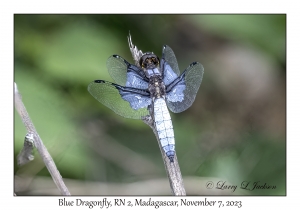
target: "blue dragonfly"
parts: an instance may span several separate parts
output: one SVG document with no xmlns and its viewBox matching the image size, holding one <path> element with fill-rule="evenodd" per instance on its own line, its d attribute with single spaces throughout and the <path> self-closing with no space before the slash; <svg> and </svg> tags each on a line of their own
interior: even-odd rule
<svg viewBox="0 0 300 210">
<path fill-rule="evenodd" d="M 203 66 L 198 62 L 193 62 L 180 74 L 176 58 L 172 49 L 166 45 L 163 46 L 161 60 L 158 56 L 151 52 L 144 53 L 132 44 L 130 35 L 128 39 L 130 49 L 136 64 L 131 64 L 119 55 L 113 55 L 107 59 L 107 68 L 110 75 L 116 83 L 100 80 L 95 80 L 88 85 L 88 90 L 93 97 L 122 117 L 134 119 L 143 119 L 150 115 L 154 121 L 154 125 L 156 130 L 162 147 L 170 161 L 174 163 L 175 147 L 175 143 L 173 127 L 170 115 L 168 109 L 176 114 L 184 111 L 190 107 L 193 103 L 203 78 L 204 70 Z"/>
</svg>

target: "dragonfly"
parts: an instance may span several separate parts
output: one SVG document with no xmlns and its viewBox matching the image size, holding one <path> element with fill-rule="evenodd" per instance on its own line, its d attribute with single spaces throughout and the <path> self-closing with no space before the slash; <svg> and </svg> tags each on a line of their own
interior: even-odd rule
<svg viewBox="0 0 300 210">
<path fill-rule="evenodd" d="M 137 119 L 144 119 L 151 116 L 154 122 L 154 126 L 157 132 L 160 143 L 164 151 L 170 162 L 174 162 L 175 150 L 175 142 L 173 126 L 168 108 L 174 113 L 179 113 L 184 111 L 192 105 L 202 81 L 204 70 L 203 66 L 198 62 L 193 62 L 180 74 L 177 61 L 173 50 L 167 45 L 163 45 L 161 59 L 152 52 L 143 53 L 133 44 L 129 34 L 128 41 L 131 52 L 136 64 L 131 64 L 119 55 L 113 55 L 107 59 L 107 68 L 110 75 L 115 82 L 114 83 L 103 80 L 95 80 L 88 85 L 88 90 L 93 97 L 119 115 L 126 118 Z"/>
</svg>

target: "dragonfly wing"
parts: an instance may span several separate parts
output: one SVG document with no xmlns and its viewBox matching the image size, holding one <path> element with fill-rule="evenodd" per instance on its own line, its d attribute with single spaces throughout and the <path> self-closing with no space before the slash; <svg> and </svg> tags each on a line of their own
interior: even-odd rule
<svg viewBox="0 0 300 210">
<path fill-rule="evenodd" d="M 146 90 L 142 90 L 138 89 L 125 87 L 112 83 L 102 80 L 95 80 L 89 84 L 88 89 L 91 95 L 104 105 L 106 106 L 122 117 L 134 119 L 141 119 L 149 114 L 148 108 L 147 106 L 151 104 L 150 94 Z"/>
<path fill-rule="evenodd" d="M 129 102 L 132 109 L 137 110 L 142 108 L 146 108 L 150 105 L 152 101 L 150 97 L 150 92 L 149 94 L 148 90 L 144 90 L 133 88 L 128 87 L 116 86 L 117 90 L 118 89 L 121 96 L 125 101 Z"/>
<path fill-rule="evenodd" d="M 166 86 L 167 86 L 173 82 L 177 77 L 178 79 L 178 75 L 174 72 L 172 68 L 169 64 L 169 63 L 165 61 L 162 65 L 163 65 L 163 81 Z"/>
<path fill-rule="evenodd" d="M 163 46 L 162 55 L 162 60 L 166 61 L 169 65 L 175 74 L 178 76 L 180 75 L 180 69 L 179 71 L 177 60 L 175 55 L 173 51 L 169 46 L 165 45 Z"/>
<path fill-rule="evenodd" d="M 122 86 L 134 87 L 142 89 L 146 89 L 148 86 L 148 79 L 146 78 L 144 73 L 142 69 L 136 66 L 131 64 L 124 59 L 120 56 L 116 55 L 112 55 L 114 56 L 109 57 L 107 61 L 107 65 L 108 71 L 110 75 L 116 83 Z"/>
<path fill-rule="evenodd" d="M 127 81 L 125 86 L 127 87 L 131 87 L 140 89 L 144 89 L 143 90 L 148 88 L 149 83 L 141 76 L 134 71 L 129 70 L 127 74 Z"/>
<path fill-rule="evenodd" d="M 197 62 L 193 62 L 183 73 L 170 84 L 166 87 L 166 93 L 167 91 L 166 99 L 168 107 L 172 112 L 177 113 L 184 111 L 191 106 L 195 99 L 198 90 L 202 81 L 204 70 L 203 65 Z"/>
</svg>

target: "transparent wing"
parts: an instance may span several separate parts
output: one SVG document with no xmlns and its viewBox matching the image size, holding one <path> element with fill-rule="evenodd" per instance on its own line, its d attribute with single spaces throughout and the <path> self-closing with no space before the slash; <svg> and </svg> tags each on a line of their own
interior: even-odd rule
<svg viewBox="0 0 300 210">
<path fill-rule="evenodd" d="M 125 86 L 134 87 L 130 85 L 138 85 L 136 88 L 144 89 L 145 86 L 148 87 L 148 80 L 145 76 L 143 70 L 136 66 L 131 64 L 124 59 L 120 56 L 116 55 L 112 55 L 114 56 L 109 57 L 106 64 L 107 64 L 107 68 L 110 75 L 116 83 L 122 86 Z"/>
<path fill-rule="evenodd" d="M 176 57 L 173 51 L 169 46 L 165 45 L 163 46 L 162 55 L 162 59 L 163 59 L 169 64 L 171 68 L 178 77 L 180 74 Z"/>
<path fill-rule="evenodd" d="M 167 101 L 166 99 L 168 107 L 172 112 L 177 113 L 184 111 L 190 107 L 194 101 L 198 90 L 202 81 L 204 70 L 203 65 L 197 62 L 193 62 L 181 75 L 170 84 L 166 87 L 167 97 L 166 95 Z"/>
<path fill-rule="evenodd" d="M 112 55 L 114 56 L 109 57 L 106 63 L 108 71 L 113 80 L 118 84 L 123 86 L 126 84 L 127 76 L 127 70 L 128 66 L 127 61 L 124 60 L 124 59 L 117 55 Z"/>
<path fill-rule="evenodd" d="M 137 119 L 141 119 L 149 114 L 147 107 L 141 108 L 136 110 L 132 108 L 130 103 L 122 98 L 121 94 L 119 93 L 121 92 L 126 95 L 126 94 L 131 93 L 136 94 L 136 96 L 140 96 L 143 100 L 145 99 L 148 93 L 144 92 L 142 91 L 144 90 L 136 90 L 132 88 L 128 88 L 117 85 L 116 84 L 101 80 L 94 80 L 96 81 L 90 83 L 88 87 L 88 91 L 89 91 L 91 95 L 104 105 L 111 109 L 112 110 L 117 114 L 121 116 L 126 118 Z"/>
</svg>

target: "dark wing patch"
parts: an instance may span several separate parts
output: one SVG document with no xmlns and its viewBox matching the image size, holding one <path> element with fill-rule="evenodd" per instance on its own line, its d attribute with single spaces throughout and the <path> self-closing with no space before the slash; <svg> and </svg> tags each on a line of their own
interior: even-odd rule
<svg viewBox="0 0 300 210">
<path fill-rule="evenodd" d="M 178 76 L 173 70 L 169 64 L 168 62 L 164 62 L 163 67 L 163 81 L 166 86 L 167 86 L 173 82 L 177 77 L 178 79 Z"/>
<path fill-rule="evenodd" d="M 166 95 L 167 100 L 166 100 L 168 107 L 172 112 L 177 113 L 184 111 L 190 107 L 194 101 L 198 90 L 202 81 L 204 70 L 203 65 L 197 62 L 193 62 L 181 75 L 170 84 L 166 87 L 167 97 Z"/>
<path fill-rule="evenodd" d="M 122 86 L 127 86 L 127 83 L 129 83 L 128 87 L 129 86 L 132 79 L 133 79 L 137 80 L 136 84 L 140 84 L 141 87 L 144 87 L 148 80 L 145 76 L 143 70 L 136 66 L 131 64 L 124 59 L 120 56 L 116 55 L 112 55 L 114 56 L 109 57 L 106 64 L 107 64 L 107 68 L 110 75 L 114 81 L 118 84 Z M 143 89 L 145 88 L 140 88 Z"/>
<path fill-rule="evenodd" d="M 129 96 L 129 93 L 136 94 L 136 96 L 141 96 L 144 101 L 144 97 L 147 95 L 147 92 L 142 90 L 138 90 L 133 88 L 129 88 L 123 87 L 119 85 L 102 80 L 96 80 L 92 82 L 88 85 L 88 90 L 92 96 L 104 105 L 111 109 L 112 110 L 117 114 L 121 116 L 126 118 L 137 119 L 141 119 L 149 114 L 147 107 L 138 109 L 136 110 L 132 108 L 129 102 L 123 99 L 120 93 L 120 89 L 122 91 L 126 98 L 126 92 Z"/>
<path fill-rule="evenodd" d="M 142 77 L 138 74 L 133 71 L 128 71 L 127 76 L 127 81 L 125 86 L 127 87 L 131 87 L 141 89 L 147 89 L 149 84 L 149 83 L 145 81 L 143 77 Z"/>
<path fill-rule="evenodd" d="M 177 77 L 171 85 L 167 86 L 166 92 L 168 93 L 166 95 L 167 101 L 172 102 L 182 102 L 184 99 L 184 91 L 186 88 L 185 80 L 183 79 L 183 75 L 182 77 Z"/>
<path fill-rule="evenodd" d="M 151 100 L 149 91 L 147 89 L 143 90 L 129 87 L 117 86 L 115 87 L 118 89 L 121 96 L 125 101 L 129 102 L 132 109 L 137 110 L 142 108 L 146 108 L 151 104 L 152 100 Z"/>
</svg>

